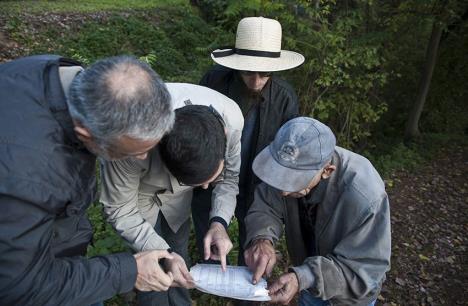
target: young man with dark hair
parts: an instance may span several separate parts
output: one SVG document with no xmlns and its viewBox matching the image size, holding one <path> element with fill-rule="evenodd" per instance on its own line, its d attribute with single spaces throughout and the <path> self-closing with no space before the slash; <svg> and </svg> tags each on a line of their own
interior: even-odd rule
<svg viewBox="0 0 468 306">
<path fill-rule="evenodd" d="M 240 165 L 240 140 L 243 124 L 243 119 L 240 109 L 232 100 L 213 90 L 199 85 L 166 83 L 176 112 L 175 124 L 172 131 L 164 137 L 160 145 L 149 152 L 148 156 L 145 160 L 130 159 L 112 162 L 103 162 L 101 169 L 103 190 L 101 197 L 107 219 L 121 236 L 126 240 L 135 251 L 162 249 L 171 249 L 173 258 L 164 261 L 165 270 L 173 274 L 176 288 L 172 288 L 167 292 L 139 292 L 138 305 L 190 305 L 191 301 L 187 288 L 193 287 L 193 281 L 188 271 L 189 258 L 188 253 L 188 243 L 190 228 L 190 207 L 193 187 L 207 188 L 210 184 L 214 184 L 213 195 L 209 223 L 209 229 L 204 237 L 204 259 L 220 260 L 224 269 L 226 265 L 226 256 L 232 248 L 232 244 L 227 234 L 227 227 L 234 213 L 236 196 L 238 192 L 238 177 Z"/>
<path fill-rule="evenodd" d="M 239 183 L 239 194 L 237 198 L 236 215 L 239 225 L 239 265 L 244 265 L 244 260 L 242 255 L 245 238 L 245 226 L 244 221 L 245 215 L 252 202 L 255 188 L 260 182 L 251 169 L 254 156 L 270 143 L 280 126 L 290 119 L 299 115 L 299 103 L 294 89 L 284 80 L 273 73 L 286 70 L 299 66 L 304 62 L 304 58 L 301 54 L 291 51 L 281 49 L 282 31 L 281 24 L 276 20 L 260 17 L 248 17 L 243 19 L 238 23 L 235 47 L 212 51 L 211 58 L 218 64 L 207 72 L 199 83 L 216 90 L 234 100 L 240 107 L 245 118 L 245 123 L 241 141 L 242 145 L 240 178 Z M 202 246 L 201 240 L 207 229 L 207 222 L 210 209 L 211 190 L 196 189 L 194 193 L 192 211 L 198 247 Z"/>
<path fill-rule="evenodd" d="M 204 182 L 214 174 L 218 169 L 222 161 L 224 164 L 224 157 L 226 149 L 226 138 L 224 122 L 213 107 L 201 105 L 188 105 L 175 110 L 176 116 L 176 121 L 175 126 L 180 127 L 173 130 L 167 135 L 162 140 L 158 147 L 160 151 L 161 157 L 164 163 L 171 173 L 183 184 L 193 186 L 199 185 Z M 218 178 L 222 178 L 221 174 Z M 201 186 L 204 188 L 209 186 Z"/>
</svg>

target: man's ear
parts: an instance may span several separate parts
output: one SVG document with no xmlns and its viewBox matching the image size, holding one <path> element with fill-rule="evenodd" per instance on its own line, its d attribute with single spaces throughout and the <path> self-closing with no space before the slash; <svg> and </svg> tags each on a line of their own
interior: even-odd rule
<svg viewBox="0 0 468 306">
<path fill-rule="evenodd" d="M 322 173 L 322 179 L 328 179 L 335 170 L 336 170 L 336 166 L 334 165 L 329 164 L 324 167 L 324 171 Z"/>
<path fill-rule="evenodd" d="M 78 139 L 84 143 L 88 143 L 93 140 L 91 139 L 93 138 L 91 134 L 88 129 L 83 126 L 78 122 L 74 121 L 74 130 L 76 135 Z"/>
</svg>

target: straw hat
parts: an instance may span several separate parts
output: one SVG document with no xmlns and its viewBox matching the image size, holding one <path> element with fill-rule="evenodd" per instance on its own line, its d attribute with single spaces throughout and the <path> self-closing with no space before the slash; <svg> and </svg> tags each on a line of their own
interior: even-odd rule
<svg viewBox="0 0 468 306">
<path fill-rule="evenodd" d="M 238 25 L 237 30 L 235 48 L 228 48 L 218 49 L 212 52 L 211 56 L 214 61 L 219 64 L 236 70 L 257 71 L 278 71 L 290 69 L 298 66 L 304 62 L 304 58 L 301 54 L 291 51 L 281 50 L 281 45 L 282 31 L 281 24 L 277 21 L 272 19 L 260 17 L 249 17 L 241 20 Z"/>
</svg>

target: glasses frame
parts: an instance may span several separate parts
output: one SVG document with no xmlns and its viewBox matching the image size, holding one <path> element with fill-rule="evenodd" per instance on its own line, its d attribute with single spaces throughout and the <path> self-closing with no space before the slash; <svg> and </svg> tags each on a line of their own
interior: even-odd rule
<svg viewBox="0 0 468 306">
<path fill-rule="evenodd" d="M 240 72 L 242 75 L 249 76 L 255 76 L 253 75 L 257 74 L 262 78 L 271 77 L 273 73 L 271 72 L 254 71 L 240 70 Z"/>
</svg>

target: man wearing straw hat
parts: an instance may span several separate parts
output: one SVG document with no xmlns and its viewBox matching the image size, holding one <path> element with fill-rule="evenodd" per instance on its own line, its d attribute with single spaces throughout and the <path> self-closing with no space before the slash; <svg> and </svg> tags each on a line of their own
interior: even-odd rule
<svg viewBox="0 0 468 306">
<path fill-rule="evenodd" d="M 276 262 L 274 246 L 285 231 L 288 251 L 293 267 L 277 279 L 268 289 L 273 302 L 287 305 L 299 291 L 299 306 L 338 305 L 374 305 L 390 265 L 391 240 L 389 203 L 382 178 L 366 158 L 335 145 L 335 137 L 329 127 L 311 118 L 299 117 L 289 121 L 281 127 L 272 143 L 258 154 L 253 163 L 253 171 L 264 182 L 256 188 L 254 201 L 245 219 L 248 245 L 244 255 L 247 265 L 254 273 L 253 284 L 262 276 L 270 274 Z"/>
<path fill-rule="evenodd" d="M 298 53 L 281 49 L 282 28 L 279 22 L 275 20 L 261 17 L 249 17 L 241 20 L 238 24 L 235 47 L 219 49 L 212 52 L 211 57 L 218 64 L 204 75 L 200 84 L 214 89 L 233 99 L 240 107 L 245 118 L 245 122 L 242 135 L 241 166 L 239 181 L 239 194 L 237 198 L 236 216 L 239 223 L 239 241 L 240 247 L 238 259 L 240 264 L 244 264 L 243 253 L 243 246 L 245 239 L 245 232 L 244 217 L 253 199 L 253 193 L 255 186 L 261 182 L 253 173 L 251 169 L 252 159 L 273 140 L 275 134 L 282 124 L 299 115 L 298 103 L 296 94 L 292 87 L 285 81 L 272 74 L 273 72 L 287 70 L 298 66 L 304 62 L 304 57 Z M 203 244 L 201 240 L 207 230 L 210 207 L 210 190 L 195 190 L 192 211 L 199 250 L 203 249 Z"/>
</svg>

